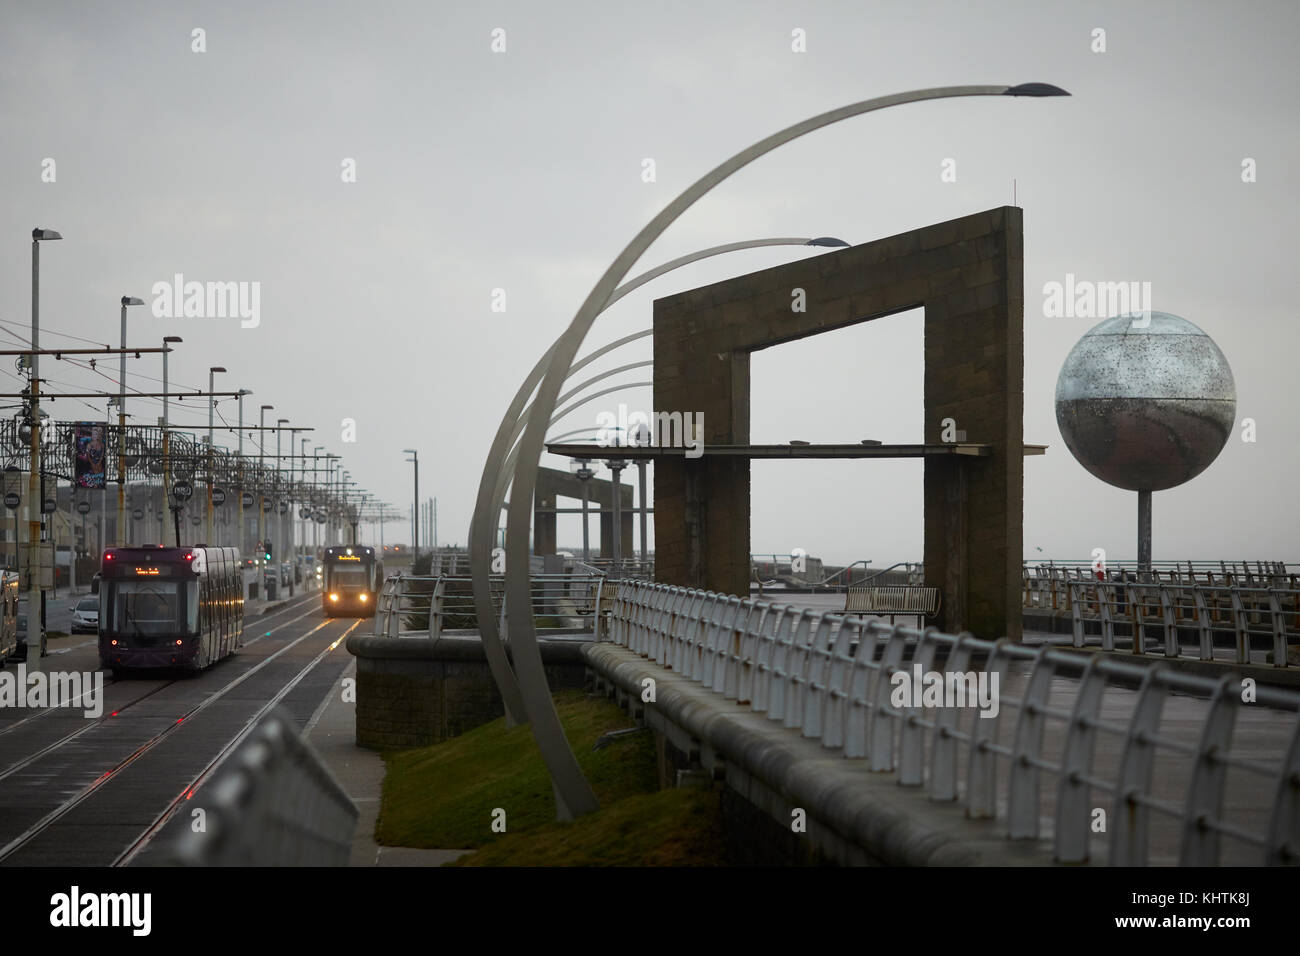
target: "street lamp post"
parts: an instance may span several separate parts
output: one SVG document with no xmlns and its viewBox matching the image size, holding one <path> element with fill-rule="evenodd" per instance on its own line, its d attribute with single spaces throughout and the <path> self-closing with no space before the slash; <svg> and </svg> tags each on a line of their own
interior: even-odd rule
<svg viewBox="0 0 1300 956">
<path fill-rule="evenodd" d="M 101 554 L 102 562 L 102 554 L 106 547 L 105 532 L 106 499 L 107 483 L 107 474 L 105 468 L 104 480 L 101 486 L 101 491 L 98 528 L 98 548 Z M 117 400 L 110 396 L 106 402 L 106 407 L 104 427 L 104 443 L 107 448 L 111 409 Z"/>
<path fill-rule="evenodd" d="M 414 487 L 412 524 L 413 534 L 413 551 L 412 562 L 418 559 L 418 547 L 419 541 L 418 518 L 419 486 L 418 452 L 413 449 L 405 449 L 404 453 L 412 454 L 412 458 L 406 461 L 414 463 Z"/>
<path fill-rule="evenodd" d="M 126 539 L 125 512 L 125 451 L 126 441 L 125 428 L 126 360 L 127 306 L 144 305 L 143 300 L 135 297 L 122 296 L 120 300 L 120 343 L 121 349 L 119 367 L 119 394 L 118 407 L 119 411 L 118 454 L 118 500 L 117 527 L 115 537 L 119 544 L 124 544 Z"/>
<path fill-rule="evenodd" d="M 274 405 L 265 404 L 260 407 L 259 428 L 258 504 L 257 510 L 258 528 L 258 538 L 263 548 L 265 543 L 265 473 L 264 464 L 265 436 L 264 415 L 267 410 L 274 410 Z M 258 566 L 264 564 L 264 549 L 257 559 Z"/>
<path fill-rule="evenodd" d="M 213 472 L 214 462 L 214 419 L 216 399 L 213 394 L 215 374 L 228 371 L 223 367 L 209 367 L 209 425 L 207 439 L 207 500 L 205 534 L 205 545 L 213 546 L 213 521 L 214 517 L 213 492 L 214 476 Z"/>
<path fill-rule="evenodd" d="M 325 446 L 315 446 L 313 450 L 313 477 L 312 484 L 313 496 L 311 520 L 313 531 L 313 551 L 318 552 L 320 548 L 320 526 L 316 519 L 315 510 L 317 506 L 316 500 L 319 496 L 318 485 L 319 480 L 318 473 L 319 457 Z M 317 554 L 313 553 L 313 561 L 317 560 Z"/>
<path fill-rule="evenodd" d="M 182 343 L 183 339 L 179 336 L 164 336 L 163 342 L 164 350 L 162 354 L 163 366 L 163 408 L 162 431 L 163 481 L 163 502 L 171 502 L 171 488 L 170 441 L 169 431 L 168 358 L 170 350 L 169 346 L 174 343 Z M 179 534 L 177 530 L 176 547 L 180 546 Z M 165 540 L 165 528 L 161 539 Z M 169 505 L 168 511 L 173 507 Z"/>
<path fill-rule="evenodd" d="M 275 486 L 277 499 L 274 506 L 275 541 L 279 550 L 280 557 L 272 556 L 275 562 L 277 578 L 279 573 L 278 567 L 282 562 L 285 544 L 284 533 L 284 515 L 282 508 L 284 501 L 284 493 L 281 487 L 283 477 L 281 467 L 281 440 L 283 427 L 289 422 L 287 418 L 277 419 L 276 428 L 277 441 L 276 446 L 276 475 Z"/>
<path fill-rule="evenodd" d="M 589 547 L 588 506 L 589 497 L 588 488 L 588 483 L 594 475 L 594 471 L 590 466 L 589 459 L 571 459 L 570 467 L 573 474 L 580 481 L 582 492 L 582 533 L 583 563 L 589 565 L 590 561 Z"/>
<path fill-rule="evenodd" d="M 39 543 L 41 532 L 43 505 L 40 483 L 41 457 L 40 449 L 39 368 L 39 250 L 41 241 L 61 240 L 62 236 L 56 231 L 37 227 L 32 232 L 32 300 L 30 388 L 31 427 L 30 442 L 30 468 L 28 494 L 29 545 L 28 632 L 26 650 L 26 662 L 29 669 L 35 671 L 40 669 L 41 652 L 44 644 L 44 621 L 38 611 L 42 597 Z"/>
<path fill-rule="evenodd" d="M 309 439 L 305 437 L 299 439 L 301 450 L 301 465 L 299 477 L 299 484 L 303 491 L 303 499 L 300 503 L 299 518 L 303 523 L 301 527 L 301 552 L 305 553 L 307 546 L 306 540 L 307 532 L 306 518 L 302 518 L 301 511 L 307 509 L 309 504 L 309 496 L 306 491 L 307 486 L 306 477 L 306 460 L 307 454 L 306 449 Z M 302 563 L 299 556 L 295 556 L 299 567 Z M 310 583 L 304 575 L 304 583 Z"/>
<path fill-rule="evenodd" d="M 240 388 L 238 396 L 238 428 L 237 453 L 238 521 L 236 542 L 241 556 L 247 555 L 245 528 L 244 506 L 243 502 L 244 490 L 243 443 L 244 439 L 243 426 L 243 400 L 246 395 L 254 394 L 250 390 Z"/>
</svg>

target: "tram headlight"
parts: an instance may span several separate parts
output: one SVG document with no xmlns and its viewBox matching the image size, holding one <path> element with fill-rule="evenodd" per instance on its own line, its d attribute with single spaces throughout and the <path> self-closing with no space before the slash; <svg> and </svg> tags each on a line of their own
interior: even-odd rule
<svg viewBox="0 0 1300 956">
<path fill-rule="evenodd" d="M 362 593 L 359 598 L 361 603 L 365 603 L 368 599 L 368 594 Z"/>
<path fill-rule="evenodd" d="M 339 599 L 339 595 L 336 593 L 330 593 L 330 601 L 337 602 Z"/>
</svg>

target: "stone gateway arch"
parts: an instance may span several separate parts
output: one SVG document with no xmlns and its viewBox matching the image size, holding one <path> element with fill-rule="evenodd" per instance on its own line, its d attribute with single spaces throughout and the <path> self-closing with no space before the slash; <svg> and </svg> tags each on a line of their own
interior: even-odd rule
<svg viewBox="0 0 1300 956">
<path fill-rule="evenodd" d="M 709 454 L 709 448 L 750 445 L 750 354 L 760 349 L 919 307 L 924 310 L 924 555 L 926 585 L 939 588 L 944 596 L 938 623 L 946 632 L 968 630 L 981 637 L 1021 638 L 1023 464 L 1023 242 L 1021 208 L 1002 207 L 665 297 L 654 303 L 654 409 L 704 414 L 703 456 L 660 455 L 654 464 L 656 580 L 739 595 L 748 594 L 750 570 L 750 458 L 742 454 Z M 969 443 L 970 454 L 952 454 L 944 445 L 944 419 L 952 419 L 960 441 Z M 889 356 L 863 356 L 863 375 Z M 791 309 L 801 289 L 805 311 Z"/>
</svg>

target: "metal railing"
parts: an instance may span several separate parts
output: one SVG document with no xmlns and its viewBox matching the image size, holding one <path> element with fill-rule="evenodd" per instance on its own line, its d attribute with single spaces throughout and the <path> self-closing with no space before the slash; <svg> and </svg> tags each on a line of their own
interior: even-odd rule
<svg viewBox="0 0 1300 956">
<path fill-rule="evenodd" d="M 592 557 L 589 563 L 585 566 L 579 559 L 574 559 L 575 566 L 591 567 L 595 571 L 612 577 L 638 579 L 650 581 L 654 579 L 654 558 L 650 557 L 645 561 L 632 558 L 623 558 L 617 563 L 608 558 Z"/>
<path fill-rule="evenodd" d="M 189 825 L 175 844 L 171 863 L 189 866 L 347 866 L 359 811 L 338 782 L 298 734 L 292 719 L 284 709 L 277 709 L 241 744 L 219 776 L 193 805 L 204 810 L 201 832 Z"/>
<path fill-rule="evenodd" d="M 473 594 L 473 581 L 469 576 L 437 575 L 416 575 L 396 573 L 386 579 L 377 599 L 373 633 L 377 636 L 400 637 L 438 637 L 446 630 L 478 628 L 478 619 Z M 601 600 L 607 578 L 598 572 L 568 574 L 533 574 L 530 579 L 531 611 L 539 631 L 589 627 L 599 640 Z M 504 575 L 490 575 L 489 580 L 491 604 L 499 620 L 506 619 Z"/>
<path fill-rule="evenodd" d="M 843 591 L 846 587 L 872 584 L 896 586 L 920 586 L 923 582 L 923 564 L 919 562 L 897 562 L 885 568 L 877 569 L 869 568 L 870 560 L 860 559 L 820 579 L 809 579 L 807 572 L 796 573 L 792 571 L 793 555 L 751 555 L 751 579 L 760 589 L 778 584 L 783 576 L 811 588 L 825 588 L 829 591 Z M 824 563 L 816 558 L 816 566 L 824 569 Z"/>
<path fill-rule="evenodd" d="M 1235 663 L 1250 664 L 1252 642 L 1271 646 L 1272 665 L 1286 668 L 1289 643 L 1300 643 L 1300 589 L 1126 582 L 1069 581 L 1069 606 L 1072 617 L 1073 646 L 1080 647 L 1097 642 L 1105 650 L 1115 649 L 1117 634 L 1132 637 L 1132 651 L 1137 654 L 1145 654 L 1149 631 L 1157 631 L 1157 643 L 1166 657 L 1193 656 L 1200 660 L 1213 660 L 1214 634 L 1231 634 Z M 1194 633 L 1189 655 L 1184 655 L 1183 634 Z M 1095 623 L 1098 631 L 1092 634 L 1088 624 Z"/>
<path fill-rule="evenodd" d="M 1300 585 L 1300 566 L 1273 561 L 1239 562 L 1217 561 L 1152 561 L 1150 571 L 1141 571 L 1135 561 L 1107 561 L 1101 573 L 1089 561 L 1049 562 L 1025 562 L 1022 573 L 1027 587 L 1050 588 L 1052 581 L 1064 582 L 1081 579 L 1120 582 L 1135 580 L 1181 584 L 1234 585 L 1295 588 Z"/>
<path fill-rule="evenodd" d="M 1043 646 L 1039 649 L 882 623 L 780 604 L 664 585 L 620 581 L 612 608 L 609 633 L 614 642 L 774 721 L 850 759 L 862 759 L 871 771 L 897 771 L 899 784 L 963 807 L 968 817 L 1003 820 L 1008 838 L 1039 839 L 1048 819 L 1053 857 L 1058 862 L 1084 862 L 1103 855 L 1112 866 L 1149 863 L 1153 847 L 1184 865 L 1219 864 L 1231 848 L 1234 861 L 1300 864 L 1300 693 L 1260 685 L 1245 696 L 1234 677 L 1209 678 Z M 984 675 L 996 698 L 996 710 L 957 706 L 931 707 L 896 695 L 909 679 L 940 664 L 953 691 Z M 1110 801 L 1105 835 L 1094 833 L 1099 811 L 1098 795 Z M 1019 682 L 1019 696 L 1005 691 Z"/>
</svg>

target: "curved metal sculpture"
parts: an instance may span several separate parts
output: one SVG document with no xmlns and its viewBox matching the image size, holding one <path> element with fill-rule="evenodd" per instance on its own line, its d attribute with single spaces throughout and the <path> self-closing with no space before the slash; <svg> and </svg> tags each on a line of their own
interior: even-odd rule
<svg viewBox="0 0 1300 956">
<path fill-rule="evenodd" d="M 547 426 L 571 363 L 594 320 L 614 293 L 617 283 L 663 231 L 702 196 L 738 170 L 781 145 L 813 131 L 851 117 L 905 103 L 953 97 L 1007 95 L 1046 96 L 1069 95 L 1047 83 L 1016 86 L 973 86 L 937 88 L 896 94 L 864 101 L 824 113 L 775 133 L 733 156 L 689 187 L 642 229 L 597 282 L 562 336 L 534 368 L 534 376 L 544 371 L 527 428 L 518 447 L 519 468 L 514 477 L 506 536 L 506 600 L 510 606 L 529 607 L 531 602 L 528 559 L 531 506 Z M 521 614 L 509 618 L 509 630 L 520 697 L 553 783 L 561 820 L 596 810 L 599 804 L 569 747 L 550 696 L 531 615 Z M 494 464 L 501 450 L 494 444 L 480 489 L 472 532 L 483 535 L 495 484 Z M 477 602 L 481 590 L 486 600 L 487 557 L 480 545 L 479 555 L 471 554 Z M 523 409 L 524 400 L 518 397 L 500 431 L 509 430 L 511 417 Z"/>
<path fill-rule="evenodd" d="M 527 723 L 527 717 L 516 679 L 498 633 L 488 582 L 492 552 L 507 488 L 513 477 L 514 445 L 525 420 L 521 413 L 545 371 L 559 341 L 558 339 L 524 380 L 501 422 L 485 464 L 468 540 L 475 607 L 486 658 L 505 705 L 508 725 Z M 639 275 L 614 291 L 601 311 L 644 284 L 679 267 L 714 256 L 738 250 L 780 245 L 831 246 L 847 244 L 835 239 L 771 238 L 728 243 L 679 257 Z M 651 328 L 622 337 L 600 348 L 570 366 L 568 374 L 572 375 L 601 356 L 623 345 L 652 334 Z M 501 462 L 510 447 L 508 466 Z"/>
</svg>

